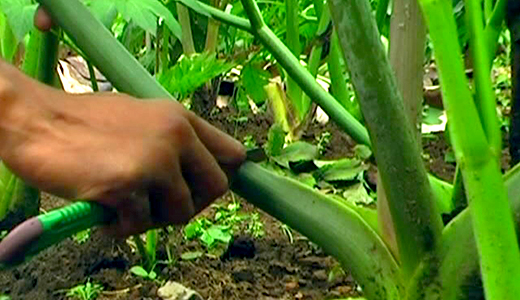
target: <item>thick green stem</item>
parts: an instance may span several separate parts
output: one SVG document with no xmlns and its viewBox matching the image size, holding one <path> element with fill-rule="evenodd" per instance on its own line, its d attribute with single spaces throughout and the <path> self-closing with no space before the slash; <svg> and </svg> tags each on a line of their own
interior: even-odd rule
<svg viewBox="0 0 520 300">
<path fill-rule="evenodd" d="M 285 0 L 286 6 L 286 42 L 287 46 L 295 57 L 299 58 L 301 53 L 301 49 L 299 27 L 299 8 L 297 0 Z M 302 121 L 304 118 L 310 106 L 310 101 L 308 98 L 304 98 L 300 87 L 290 75 L 286 80 L 287 84 L 287 94 L 296 111 L 298 121 Z"/>
<path fill-rule="evenodd" d="M 344 130 L 355 140 L 361 144 L 370 145 L 370 139 L 364 126 L 360 123 L 327 92 L 318 84 L 313 76 L 301 65 L 299 61 L 265 24 L 262 19 L 258 8 L 255 2 L 251 0 L 242 0 L 243 4 L 250 19 L 253 26 L 253 30 L 255 35 L 272 54 L 288 73 L 302 88 L 307 95 L 323 108 L 326 113 Z M 259 27 L 253 24 L 261 24 Z"/>
<path fill-rule="evenodd" d="M 424 257 L 434 253 L 438 247 L 442 228 L 442 224 L 424 166 L 421 156 L 415 128 L 410 123 L 392 70 L 379 36 L 375 20 L 371 13 L 370 4 L 365 0 L 353 0 L 349 1 L 331 0 L 329 3 L 333 20 L 351 73 L 351 78 L 360 98 L 361 108 L 372 139 L 374 153 L 394 223 L 404 277 L 409 278 Z"/>
<path fill-rule="evenodd" d="M 475 100 L 481 121 L 489 144 L 496 158 L 499 159 L 501 152 L 501 134 L 498 117 L 496 111 L 496 99 L 491 80 L 491 60 L 492 54 L 487 51 L 486 38 L 484 34 L 483 19 L 483 15 L 481 7 L 481 1 L 477 0 L 466 0 L 466 14 L 468 22 L 468 27 L 470 34 L 470 41 L 471 53 L 473 58 L 474 74 Z M 486 0 L 486 3 L 491 1 Z"/>
<path fill-rule="evenodd" d="M 181 38 L 184 54 L 189 55 L 196 53 L 195 45 L 194 44 L 191 26 L 190 16 L 188 8 L 181 3 L 177 1 L 177 11 L 179 19 L 179 22 L 182 28 L 182 40 Z"/>
<path fill-rule="evenodd" d="M 446 227 L 443 232 L 442 244 L 443 244 L 440 254 L 440 269 L 438 273 L 433 276 L 425 270 L 418 270 L 417 275 L 414 280 L 410 285 L 408 293 L 408 299 L 438 299 L 449 300 L 454 299 L 458 300 L 467 299 L 483 299 L 483 295 L 481 289 L 481 279 L 479 269 L 479 260 L 475 237 L 473 233 L 472 218 L 470 209 L 465 209 L 456 216 Z M 510 204 L 514 213 L 517 231 L 519 229 L 520 219 L 520 165 L 517 165 L 502 177 L 507 189 Z M 436 283 L 429 286 L 424 286 L 424 278 L 427 282 Z M 438 288 L 438 285 L 442 286 L 442 290 Z"/>
<path fill-rule="evenodd" d="M 479 256 L 486 297 L 489 300 L 515 299 L 520 293 L 520 286 L 517 281 L 520 276 L 520 255 L 510 207 L 503 183 L 498 162 L 493 152 L 493 147 L 489 145 L 470 91 L 465 74 L 460 47 L 458 43 L 456 26 L 450 3 L 445 1 L 420 0 L 428 25 L 436 56 L 436 61 L 439 71 L 444 103 L 450 122 L 449 130 L 458 163 L 461 169 L 472 218 Z"/>
<path fill-rule="evenodd" d="M 397 264 L 381 239 L 365 221 L 342 200 L 337 200 L 325 196 L 291 179 L 273 174 L 253 163 L 248 162 L 241 167 L 232 188 L 252 203 L 303 234 L 322 247 L 328 253 L 338 258 L 342 265 L 349 270 L 360 284 L 367 299 L 380 300 L 394 300 L 401 299 L 403 282 Z"/>
<path fill-rule="evenodd" d="M 398 88 L 402 96 L 403 102 L 412 127 L 416 132 L 418 143 L 420 140 L 420 133 L 418 121 L 422 106 L 423 90 L 423 71 L 424 53 L 426 38 L 426 32 L 420 9 L 416 0 L 395 0 L 393 3 L 393 11 L 390 26 L 390 62 L 393 68 L 397 81 Z M 384 187 L 380 182 L 381 177 L 378 177 L 377 192 L 379 222 L 383 237 L 394 253 L 397 253 L 396 233 L 394 232 L 394 228 Z"/>
</svg>

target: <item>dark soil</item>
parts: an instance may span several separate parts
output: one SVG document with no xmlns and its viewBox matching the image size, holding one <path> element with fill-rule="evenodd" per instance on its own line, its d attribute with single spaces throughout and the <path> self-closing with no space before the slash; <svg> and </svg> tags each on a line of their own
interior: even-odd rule
<svg viewBox="0 0 520 300">
<path fill-rule="evenodd" d="M 322 299 L 357 295 L 356 286 L 352 278 L 346 275 L 340 275 L 329 282 L 328 278 L 329 272 L 337 265 L 336 261 L 325 254 L 317 247 L 295 232 L 293 244 L 279 229 L 279 222 L 260 212 L 266 234 L 264 238 L 252 239 L 240 231 L 233 245 L 239 245 L 239 250 L 231 250 L 227 256 L 221 258 L 208 255 L 193 261 L 181 261 L 180 254 L 200 247 L 197 242 L 189 242 L 182 239 L 180 233 L 175 240 L 169 242 L 176 246 L 173 253 L 179 260 L 172 266 L 158 266 L 157 270 L 161 279 L 177 281 L 197 291 L 206 299 Z M 139 264 L 138 256 L 124 240 L 115 240 L 96 230 L 85 244 L 79 244 L 69 239 L 41 253 L 29 262 L 14 269 L 0 272 L 0 294 L 4 293 L 10 295 L 12 299 L 42 300 L 51 299 L 67 299 L 66 290 L 83 283 L 89 278 L 94 282 L 102 284 L 105 290 L 99 299 L 157 299 L 157 289 L 161 286 L 161 282 L 151 282 L 130 275 L 129 268 Z M 48 209 L 64 204 L 63 200 L 46 196 L 43 201 L 44 208 Z M 159 259 L 165 259 L 165 252 L 163 248 L 159 251 Z M 244 203 L 246 212 L 256 209 Z M 202 214 L 212 214 L 211 208 Z"/>
<path fill-rule="evenodd" d="M 359 294 L 354 281 L 348 274 L 339 275 L 332 280 L 328 280 L 329 273 L 337 266 L 337 262 L 295 231 L 293 244 L 280 230 L 280 223 L 260 211 L 261 218 L 265 225 L 265 237 L 251 240 L 243 231 L 238 233 L 238 247 L 227 253 L 225 258 L 205 256 L 193 261 L 181 261 L 180 254 L 201 246 L 194 242 L 186 242 L 179 233 L 173 240 L 176 263 L 168 266 L 160 265 L 157 269 L 160 279 L 177 281 L 197 291 L 206 299 L 325 299 L 355 296 Z M 83 283 L 89 278 L 94 282 L 103 284 L 105 292 L 97 299 L 159 299 L 156 292 L 162 282 L 152 282 L 130 275 L 129 268 L 140 263 L 138 256 L 124 240 L 116 240 L 95 231 L 85 244 L 79 244 L 69 239 L 45 251 L 27 263 L 14 269 L 0 272 L 0 294 L 10 295 L 12 299 L 42 300 L 51 299 L 67 299 L 66 290 Z M 226 109 L 217 113 L 209 113 L 206 117 L 212 124 L 241 140 L 251 134 L 260 146 L 266 141 L 267 133 L 272 121 L 268 114 L 252 115 L 245 119 L 237 120 L 232 111 Z M 326 147 L 324 156 L 331 159 L 352 156 L 354 142 L 331 122 L 324 126 L 314 125 L 302 138 L 313 143 L 325 131 L 331 132 L 331 141 Z M 455 166 L 444 161 L 444 156 L 449 147 L 441 134 L 424 142 L 425 162 L 434 174 L 445 180 L 452 180 Z M 46 210 L 65 205 L 67 201 L 46 197 L 42 201 L 42 208 Z M 246 211 L 257 211 L 254 207 L 242 201 Z M 165 259 L 165 250 L 161 249 L 158 259 Z M 211 207 L 202 214 L 213 213 Z M 376 167 L 371 167 L 372 173 L 376 173 Z"/>
</svg>

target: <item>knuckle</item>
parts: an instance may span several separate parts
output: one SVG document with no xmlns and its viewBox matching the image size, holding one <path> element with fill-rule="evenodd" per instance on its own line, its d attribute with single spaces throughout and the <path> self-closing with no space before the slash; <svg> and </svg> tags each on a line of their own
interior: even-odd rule
<svg viewBox="0 0 520 300">
<path fill-rule="evenodd" d="M 165 118 L 163 129 L 164 133 L 171 139 L 179 143 L 183 143 L 193 138 L 194 134 L 193 129 L 188 121 L 184 117 L 177 115 L 170 115 Z"/>
</svg>

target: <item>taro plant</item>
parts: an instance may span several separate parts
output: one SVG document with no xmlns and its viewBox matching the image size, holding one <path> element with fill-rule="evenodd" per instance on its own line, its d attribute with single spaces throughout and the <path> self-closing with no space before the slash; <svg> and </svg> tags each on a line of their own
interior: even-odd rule
<svg viewBox="0 0 520 300">
<path fill-rule="evenodd" d="M 387 239 L 374 224 L 375 212 L 363 210 L 340 199 L 326 196 L 288 177 L 277 175 L 254 163 L 246 162 L 238 171 L 231 188 L 249 201 L 308 237 L 330 254 L 335 256 L 359 283 L 366 299 L 467 299 L 484 298 L 493 300 L 514 299 L 520 294 L 520 254 L 515 230 L 520 222 L 520 167 L 516 166 L 503 176 L 498 165 L 501 151 L 499 126 L 496 114 L 496 102 L 490 77 L 491 65 L 504 19 L 506 0 L 486 1 L 483 9 L 479 0 L 465 0 L 466 22 L 474 67 L 474 81 L 471 89 L 466 77 L 452 3 L 445 0 L 419 0 L 429 32 L 440 77 L 444 103 L 450 123 L 449 133 L 460 172 L 455 187 L 429 176 L 422 162 L 415 128 L 412 124 L 380 37 L 377 24 L 367 0 L 330 0 L 321 9 L 330 9 L 330 16 L 345 60 L 348 64 L 352 82 L 358 96 L 366 127 L 361 124 L 344 106 L 318 84 L 312 74 L 266 24 L 254 0 L 241 0 L 248 19 L 243 19 L 198 2 L 186 4 L 196 11 L 251 33 L 272 55 L 307 96 L 326 111 L 330 117 L 358 143 L 371 147 L 385 193 L 396 242 L 396 251 L 392 252 Z M 88 57 L 119 90 L 143 98 L 172 98 L 94 16 L 78 0 L 39 0 Z M 441 220 L 441 212 L 449 212 L 453 208 L 452 195 L 457 203 L 465 203 L 461 198 L 467 199 L 467 206 L 445 226 Z"/>
</svg>

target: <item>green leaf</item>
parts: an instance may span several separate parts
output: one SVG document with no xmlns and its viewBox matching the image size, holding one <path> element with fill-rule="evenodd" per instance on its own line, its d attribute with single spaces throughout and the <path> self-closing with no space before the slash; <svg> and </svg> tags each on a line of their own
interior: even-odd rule
<svg viewBox="0 0 520 300">
<path fill-rule="evenodd" d="M 37 8 L 37 4 L 33 4 L 31 0 L 0 0 L 0 9 L 4 12 L 7 17 L 8 22 L 13 32 L 18 40 L 21 41 L 25 36 L 28 32 L 34 28 L 33 22 L 35 13 Z"/>
<path fill-rule="evenodd" d="M 158 80 L 171 94 L 180 94 L 180 98 L 184 98 L 208 81 L 219 75 L 228 71 L 235 65 L 233 64 L 217 58 L 214 54 L 203 53 L 190 56 L 182 56 L 174 67 L 158 75 Z"/>
<path fill-rule="evenodd" d="M 86 4 L 89 8 L 93 15 L 97 17 L 101 21 L 105 27 L 110 28 L 117 15 L 117 8 L 114 0 L 91 0 L 86 2 Z"/>
<path fill-rule="evenodd" d="M 225 243 L 229 243 L 232 237 L 232 236 L 229 231 L 228 227 L 217 225 L 215 225 L 210 227 L 207 231 L 208 234 L 211 235 L 214 240 L 219 241 Z"/>
<path fill-rule="evenodd" d="M 359 144 L 354 147 L 354 149 L 356 157 L 362 160 L 364 160 L 368 159 L 372 156 L 372 152 L 370 148 L 368 146 L 360 144 Z"/>
<path fill-rule="evenodd" d="M 127 21 L 134 21 L 137 25 L 153 35 L 155 35 L 157 28 L 158 18 L 162 18 L 167 26 L 178 39 L 181 39 L 182 34 L 181 27 L 172 14 L 161 1 L 155 0 L 114 0 L 117 8 Z"/>
<path fill-rule="evenodd" d="M 363 183 L 359 183 L 353 185 L 347 189 L 343 192 L 343 197 L 348 201 L 355 204 L 362 204 L 366 205 L 370 204 L 374 202 L 374 198 L 370 197 Z"/>
<path fill-rule="evenodd" d="M 148 273 L 143 267 L 139 266 L 135 266 L 130 269 L 130 272 L 135 275 L 140 277 L 147 278 L 149 274 Z"/>
<path fill-rule="evenodd" d="M 184 234 L 186 239 L 190 240 L 197 237 L 198 236 L 202 233 L 202 225 L 200 222 L 196 221 L 192 221 L 184 227 Z"/>
<path fill-rule="evenodd" d="M 285 133 L 281 125 L 274 123 L 269 130 L 268 135 L 268 140 L 265 146 L 266 148 L 266 153 L 271 156 L 276 156 L 280 155 L 285 143 Z"/>
<path fill-rule="evenodd" d="M 254 67 L 250 62 L 244 68 L 241 73 L 241 82 L 247 93 L 255 103 L 255 104 L 259 105 L 265 102 L 267 95 L 265 91 L 264 86 L 269 83 L 269 73 L 265 71 L 258 67 Z"/>
<path fill-rule="evenodd" d="M 439 118 L 442 116 L 443 112 L 442 110 L 437 108 L 432 107 L 428 107 L 424 109 L 423 114 L 423 123 L 429 125 L 437 125 L 442 124 L 442 120 Z"/>
<path fill-rule="evenodd" d="M 15 55 L 18 48 L 18 42 L 11 28 L 8 23 L 7 18 L 1 11 L 0 13 L 0 35 L 1 39 L 0 46 L 0 55 L 6 62 L 12 63 Z"/>
<path fill-rule="evenodd" d="M 207 230 L 206 231 L 205 230 L 200 238 L 200 240 L 203 244 L 205 246 L 210 249 L 215 245 L 216 241 L 214 237 L 210 234 L 209 234 Z"/>
<path fill-rule="evenodd" d="M 290 168 L 290 163 L 297 163 L 302 162 L 311 161 L 317 158 L 319 154 L 318 148 L 311 144 L 304 142 L 296 142 L 286 147 L 281 151 L 280 155 L 273 157 L 273 160 L 277 163 L 287 168 Z"/>
<path fill-rule="evenodd" d="M 11 300 L 11 298 L 9 296 L 5 295 L 0 295 L 0 300 Z"/>
<path fill-rule="evenodd" d="M 181 254 L 181 259 L 184 260 L 188 261 L 190 260 L 194 260 L 198 258 L 202 257 L 203 253 L 204 252 L 198 251 L 191 251 L 189 252 L 185 252 Z"/>
<path fill-rule="evenodd" d="M 314 175 L 318 181 L 336 182 L 337 181 L 352 181 L 358 179 L 360 175 L 364 171 L 369 167 L 363 164 L 360 160 L 356 159 L 347 159 L 343 159 L 335 161 L 313 161 L 319 168 L 314 174 Z"/>
<path fill-rule="evenodd" d="M 152 280 L 154 280 L 158 277 L 157 276 L 156 272 L 152 270 L 148 275 L 148 278 Z"/>
</svg>

